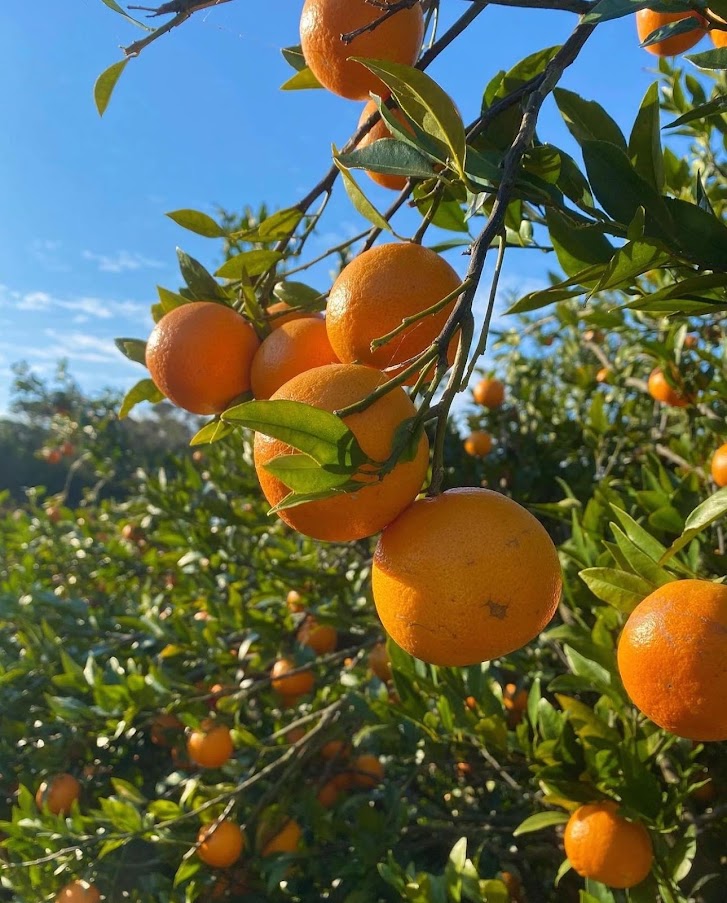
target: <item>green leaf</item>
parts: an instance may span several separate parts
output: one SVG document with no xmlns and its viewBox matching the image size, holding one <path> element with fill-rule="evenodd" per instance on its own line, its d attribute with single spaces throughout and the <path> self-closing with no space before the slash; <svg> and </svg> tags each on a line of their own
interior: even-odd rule
<svg viewBox="0 0 727 903">
<path fill-rule="evenodd" d="M 128 58 L 115 63 L 105 70 L 97 79 L 94 86 L 94 99 L 99 115 L 103 116 L 108 106 L 113 92 L 120 77 L 129 61 Z"/>
<path fill-rule="evenodd" d="M 221 416 L 224 421 L 255 430 L 286 443 L 321 464 L 347 467 L 353 464 L 357 466 L 367 460 L 355 438 L 341 419 L 329 412 L 298 402 L 284 400 L 247 402 L 230 409 Z"/>
<path fill-rule="evenodd" d="M 280 90 L 288 91 L 318 89 L 323 87 L 310 69 L 306 67 L 287 80 L 280 86 Z"/>
<path fill-rule="evenodd" d="M 275 514 L 283 510 L 287 510 L 301 505 L 324 500 L 339 495 L 346 494 L 360 490 L 363 486 L 360 482 L 351 480 L 336 487 L 321 490 L 317 492 L 303 493 L 292 492 L 284 498 L 276 505 L 269 509 L 269 514 Z"/>
<path fill-rule="evenodd" d="M 284 255 L 277 251 L 261 249 L 256 249 L 240 253 L 228 259 L 214 274 L 218 277 L 236 281 L 241 280 L 245 276 L 249 278 L 257 277 L 268 271 L 279 261 L 283 259 Z"/>
<path fill-rule="evenodd" d="M 164 313 L 167 313 L 176 308 L 185 304 L 192 303 L 189 299 L 177 293 L 157 285 L 157 291 Z"/>
<path fill-rule="evenodd" d="M 233 426 L 218 419 L 211 421 L 201 428 L 190 441 L 190 445 L 194 447 L 205 444 L 210 444 L 219 441 L 234 432 Z"/>
<path fill-rule="evenodd" d="M 659 564 L 662 565 L 693 540 L 700 533 L 716 521 L 727 514 L 727 487 L 718 491 L 692 511 L 685 522 L 683 533 L 670 547 L 659 560 Z"/>
<path fill-rule="evenodd" d="M 590 293 L 589 297 L 594 296 L 600 292 L 615 289 L 626 290 L 632 285 L 636 277 L 653 269 L 660 266 L 669 259 L 665 253 L 653 244 L 643 241 L 629 241 L 616 251 L 600 279 Z"/>
<path fill-rule="evenodd" d="M 171 219 L 183 228 L 205 237 L 216 238 L 224 237 L 227 233 L 213 218 L 202 212 L 190 209 L 181 209 L 165 214 Z"/>
<path fill-rule="evenodd" d="M 126 358 L 141 365 L 146 366 L 146 342 L 142 340 L 127 338 L 120 338 L 113 340 L 116 346 Z"/>
<path fill-rule="evenodd" d="M 156 404 L 164 400 L 165 396 L 156 386 L 150 378 L 139 380 L 125 395 L 118 413 L 119 419 L 124 419 L 137 404 L 144 402 L 149 402 L 152 404 Z"/>
<path fill-rule="evenodd" d="M 684 880 L 691 870 L 693 861 L 697 851 L 697 828 L 696 824 L 690 824 L 669 850 L 663 864 L 666 874 L 677 884 Z"/>
<path fill-rule="evenodd" d="M 271 243 L 286 238 L 291 235 L 304 216 L 303 212 L 296 207 L 279 210 L 265 218 L 254 227 L 233 233 L 230 237 L 237 240 L 242 240 L 250 242 Z"/>
<path fill-rule="evenodd" d="M 132 17 L 114 0 L 101 0 L 108 8 L 121 15 L 125 19 L 131 23 L 144 30 L 150 32 L 154 30 L 154 29 Z"/>
<path fill-rule="evenodd" d="M 342 176 L 345 189 L 355 209 L 366 219 L 376 227 L 391 233 L 392 229 L 389 223 L 366 197 L 345 165 L 339 160 L 337 152 L 334 146 L 333 159 Z"/>
<path fill-rule="evenodd" d="M 546 221 L 549 235 L 560 265 L 568 276 L 573 276 L 591 265 L 608 264 L 616 250 L 601 232 L 586 229 L 575 220 L 564 216 L 561 212 L 551 207 L 546 210 Z"/>
<path fill-rule="evenodd" d="M 727 69 L 727 48 L 724 47 L 693 54 L 686 55 L 684 58 L 700 69 L 715 70 L 722 70 Z"/>
<path fill-rule="evenodd" d="M 324 308 L 324 295 L 316 289 L 300 282 L 284 280 L 279 282 L 274 286 L 273 294 L 276 299 L 293 307 L 316 311 Z"/>
<path fill-rule="evenodd" d="M 202 301 L 227 300 L 227 297 L 222 288 L 208 271 L 195 259 L 188 255 L 177 247 L 177 255 L 182 276 L 194 299 Z"/>
<path fill-rule="evenodd" d="M 173 886 L 177 887 L 187 881 L 197 873 L 201 867 L 201 862 L 197 856 L 191 858 L 182 860 L 174 876 Z"/>
<path fill-rule="evenodd" d="M 339 161 L 347 168 L 361 169 L 373 172 L 415 178 L 430 178 L 433 174 L 433 167 L 428 158 L 410 144 L 390 138 L 383 138 L 361 148 L 339 156 Z"/>
<path fill-rule="evenodd" d="M 610 142 L 625 152 L 627 148 L 625 138 L 619 127 L 609 114 L 595 101 L 587 101 L 578 94 L 562 88 L 556 88 L 553 93 L 554 97 L 568 129 L 579 144 L 589 141 Z"/>
<path fill-rule="evenodd" d="M 583 19 L 584 23 L 594 24 L 604 21 L 608 21 L 630 15 L 641 9 L 650 8 L 659 9 L 659 3 L 652 0 L 600 0 L 600 2 L 596 3 L 592 10 L 585 15 Z"/>
<path fill-rule="evenodd" d="M 703 29 L 703 23 L 695 14 L 675 21 L 667 22 L 652 32 L 641 42 L 640 46 L 645 47 L 652 45 L 676 36 L 694 31 Z"/>
<path fill-rule="evenodd" d="M 265 469 L 280 480 L 291 490 L 298 493 L 316 493 L 341 486 L 346 483 L 356 470 L 354 466 L 335 468 L 325 468 L 308 455 L 300 454 L 282 455 L 272 459 L 264 465 Z"/>
<path fill-rule="evenodd" d="M 664 167 L 660 136 L 660 126 L 658 82 L 654 82 L 646 92 L 633 126 L 629 140 L 628 152 L 636 172 L 661 194 L 664 186 Z"/>
<path fill-rule="evenodd" d="M 513 836 L 515 837 L 541 830 L 556 825 L 565 824 L 569 819 L 568 813 L 559 811 L 548 811 L 538 813 L 528 817 L 513 831 Z"/>
<path fill-rule="evenodd" d="M 593 567 L 582 570 L 578 574 L 594 595 L 599 599 L 628 614 L 653 590 L 653 586 L 638 576 L 614 569 Z"/>
<path fill-rule="evenodd" d="M 390 89 L 399 107 L 427 135 L 449 148 L 455 169 L 463 177 L 466 151 L 466 142 L 464 125 L 455 105 L 447 93 L 429 76 L 416 68 L 392 62 L 376 61 L 353 57 L 380 78 Z"/>
<path fill-rule="evenodd" d="M 677 198 L 665 198 L 664 200 L 674 224 L 675 241 L 691 260 L 706 268 L 724 272 L 727 267 L 727 227 L 718 219 L 698 206 Z"/>
<path fill-rule="evenodd" d="M 280 49 L 281 53 L 284 58 L 292 68 L 299 72 L 304 70 L 307 66 L 301 45 L 296 45 Z"/>
<path fill-rule="evenodd" d="M 696 120 L 709 118 L 713 116 L 718 116 L 727 113 L 727 95 L 719 95 L 719 96 L 690 110 L 686 113 L 664 126 L 663 129 L 668 129 L 675 128 Z"/>
<path fill-rule="evenodd" d="M 655 587 L 671 582 L 674 578 L 660 567 L 645 553 L 629 540 L 625 533 L 616 525 L 612 523 L 610 526 L 616 540 L 617 545 L 630 568 L 639 576 L 645 579 Z"/>
</svg>

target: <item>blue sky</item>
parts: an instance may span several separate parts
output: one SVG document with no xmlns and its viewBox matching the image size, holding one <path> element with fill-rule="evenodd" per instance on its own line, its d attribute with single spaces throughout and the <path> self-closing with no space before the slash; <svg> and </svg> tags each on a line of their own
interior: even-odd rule
<svg viewBox="0 0 727 903">
<path fill-rule="evenodd" d="M 4 127 L 0 159 L 0 413 L 7 408 L 12 362 L 26 359 L 41 375 L 51 373 L 58 358 L 67 358 L 72 372 L 89 391 L 106 385 L 129 387 L 144 371 L 124 360 L 112 345 L 114 336 L 146 337 L 151 327 L 148 309 L 157 285 L 178 286 L 174 246 L 179 245 L 211 267 L 219 260 L 219 245 L 180 230 L 163 213 L 186 206 L 213 212 L 216 204 L 232 210 L 266 201 L 272 208 L 291 205 L 315 183 L 329 164 L 331 143 L 341 146 L 356 125 L 361 106 L 321 92 L 279 92 L 279 85 L 291 74 L 278 49 L 296 43 L 301 0 L 238 0 L 198 14 L 129 63 L 104 119 L 98 118 L 91 91 L 97 75 L 121 56 L 120 48 L 143 34 L 98 0 L 0 3 L 0 117 Z M 530 52 L 564 41 L 576 19 L 571 14 L 490 7 L 429 71 L 455 99 L 466 121 L 476 117 L 483 85 L 500 69 L 507 69 Z M 653 74 L 653 58 L 638 47 L 632 19 L 601 25 L 582 58 L 568 71 L 562 85 L 604 105 L 627 130 Z M 507 256 L 504 288 L 527 291 L 544 282 L 550 259 L 526 250 Z M 363 226 L 340 191 L 311 250 L 319 251 Z M 557 113 L 550 105 L 541 119 L 540 138 L 573 150 Z M 445 26 L 464 10 L 466 0 L 442 0 Z M 383 207 L 391 196 L 365 180 L 372 199 Z M 325 288 L 326 272 L 317 271 L 317 287 Z"/>
</svg>

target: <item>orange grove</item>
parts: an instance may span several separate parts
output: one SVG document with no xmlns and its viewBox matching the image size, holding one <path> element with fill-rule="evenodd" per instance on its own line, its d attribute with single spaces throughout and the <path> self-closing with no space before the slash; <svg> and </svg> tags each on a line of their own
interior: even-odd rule
<svg viewBox="0 0 727 903">
<path fill-rule="evenodd" d="M 194 302 L 182 305 L 165 314 L 152 331 L 146 346 L 146 364 L 156 387 L 174 404 L 194 414 L 210 415 L 224 411 L 232 401 L 250 389 L 250 375 L 252 360 L 259 345 L 259 340 L 252 326 L 230 307 L 212 302 Z"/>
<path fill-rule="evenodd" d="M 712 458 L 711 465 L 711 474 L 714 481 L 719 487 L 723 487 L 727 486 L 727 442 L 716 450 Z"/>
<path fill-rule="evenodd" d="M 302 372 L 318 367 L 339 362 L 330 345 L 325 323 L 321 318 L 306 317 L 283 324 L 263 340 L 253 359 L 251 371 L 251 383 L 252 391 L 256 399 L 267 399 L 285 383 Z"/>
<path fill-rule="evenodd" d="M 403 366 L 428 348 L 441 332 L 457 300 L 453 297 L 442 310 L 418 320 L 384 344 L 372 350 L 371 343 L 398 328 L 404 319 L 416 315 L 438 303 L 457 290 L 462 281 L 453 268 L 434 251 L 412 242 L 401 242 L 376 246 L 355 257 L 343 270 L 334 283 L 329 294 L 326 321 L 331 346 L 341 361 L 362 363 L 385 371 L 390 378 L 402 371 Z M 450 363 L 456 350 L 456 340 L 452 340 L 448 350 Z M 407 380 L 412 386 L 418 377 L 416 373 Z"/>
<path fill-rule="evenodd" d="M 358 149 L 362 149 L 382 139 L 391 138 L 392 135 L 387 123 L 380 117 L 369 131 L 358 143 Z M 380 186 L 393 190 L 400 191 L 406 186 L 407 176 L 389 174 L 367 171 L 370 178 Z M 377 103 L 371 99 L 364 107 L 358 123 L 359 127 L 378 111 Z M 413 128 L 401 110 L 393 107 L 389 112 L 399 122 L 405 130 L 413 134 Z"/>
<path fill-rule="evenodd" d="M 678 736 L 697 741 L 727 741 L 727 706 L 723 703 L 727 695 L 727 586 L 703 580 L 678 580 L 660 587 L 639 603 L 628 618 L 618 645 L 618 667 L 627 693 L 637 708 L 660 727 Z"/>
<path fill-rule="evenodd" d="M 484 378 L 477 383 L 473 389 L 473 397 L 475 402 L 490 409 L 498 408 L 503 404 L 505 395 L 505 388 L 502 382 L 493 378 Z"/>
<path fill-rule="evenodd" d="M 315 682 L 314 675 L 309 669 L 299 670 L 295 673 L 290 673 L 298 668 L 293 660 L 283 658 L 275 662 L 271 671 L 271 684 L 273 689 L 285 697 L 296 697 L 306 694 L 312 690 Z"/>
<path fill-rule="evenodd" d="M 416 501 L 382 533 L 374 555 L 372 578 L 373 599 L 384 627 L 395 642 L 412 655 L 434 665 L 467 666 L 500 657 L 524 646 L 538 635 L 553 617 L 559 601 L 562 582 L 558 554 L 547 531 L 529 512 L 509 498 L 490 490 L 460 487 L 435 497 Z"/>
<path fill-rule="evenodd" d="M 202 724 L 199 729 L 191 732 L 187 742 L 187 754 L 192 762 L 204 768 L 219 768 L 231 758 L 234 750 L 233 744 L 229 729 L 225 725 L 207 721 Z"/>
<path fill-rule="evenodd" d="M 691 17 L 699 21 L 699 26 L 688 32 L 672 36 L 643 48 L 649 52 L 661 57 L 680 54 L 688 50 L 701 40 L 705 33 L 706 20 L 694 12 L 677 12 L 673 13 L 657 12 L 647 9 L 643 9 L 636 12 L 636 22 L 639 41 L 643 42 L 651 33 L 671 22 Z"/>
<path fill-rule="evenodd" d="M 245 845 L 243 833 L 237 824 L 229 820 L 225 819 L 216 824 L 212 823 L 201 827 L 198 834 L 197 854 L 202 861 L 215 868 L 227 868 L 237 861 L 242 853 Z"/>
<path fill-rule="evenodd" d="M 417 495 L 425 478 L 429 461 L 427 437 L 422 434 L 413 460 L 401 460 L 382 478 L 359 471 L 353 478 L 363 486 L 360 490 L 306 503 L 279 512 L 280 518 L 299 532 L 318 539 L 343 542 L 364 538 L 378 532 L 394 519 Z M 334 364 L 308 371 L 288 382 L 274 394 L 273 399 L 288 399 L 308 404 L 327 411 L 336 411 L 365 398 L 386 381 L 386 377 L 378 371 L 365 366 Z M 355 437 L 364 453 L 373 461 L 384 462 L 390 457 L 397 427 L 417 413 L 415 407 L 402 388 L 397 387 L 359 413 L 348 416 L 344 421 Z M 290 445 L 257 432 L 254 444 L 254 461 L 261 488 L 271 506 L 283 500 L 290 492 L 284 483 L 265 469 L 265 463 L 279 456 L 294 453 Z"/>
<path fill-rule="evenodd" d="M 490 434 L 485 431 L 478 430 L 471 433 L 464 441 L 464 448 L 467 454 L 473 457 L 484 457 L 491 451 L 493 443 Z"/>
<path fill-rule="evenodd" d="M 365 27 L 382 18 L 382 9 L 363 0 L 305 0 L 300 23 L 301 46 L 306 63 L 321 84 L 336 95 L 354 100 L 368 100 L 369 93 L 388 94 L 388 88 L 365 66 L 350 59 L 354 57 L 413 65 L 418 56 L 424 35 L 424 19 L 421 5 L 417 3 L 412 7 L 399 10 L 372 30 L 364 31 L 345 44 L 341 36 Z M 395 0 L 384 0 L 390 5 Z"/>
<path fill-rule="evenodd" d="M 64 886 L 56 896 L 55 903 L 97 903 L 101 899 L 100 894 L 96 886 L 89 882 L 84 880 L 76 880 Z"/>
<path fill-rule="evenodd" d="M 633 887 L 645 879 L 650 872 L 653 859 L 653 850 L 649 833 L 641 823 L 628 821 L 617 814 L 618 808 L 614 802 L 607 801 L 582 806 L 573 812 L 566 826 L 564 840 L 566 854 L 573 868 L 579 875 L 601 882 L 610 887 L 620 889 Z"/>
<path fill-rule="evenodd" d="M 46 808 L 55 815 L 69 813 L 74 802 L 80 798 L 81 786 L 77 779 L 68 773 L 60 773 L 42 782 L 37 790 L 35 799 L 39 810 Z"/>
</svg>

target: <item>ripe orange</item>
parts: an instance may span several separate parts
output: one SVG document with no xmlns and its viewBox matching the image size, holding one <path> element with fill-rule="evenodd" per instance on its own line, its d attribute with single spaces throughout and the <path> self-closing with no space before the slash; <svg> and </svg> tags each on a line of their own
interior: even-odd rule
<svg viewBox="0 0 727 903">
<path fill-rule="evenodd" d="M 216 868 L 227 868 L 238 860 L 244 848 L 244 836 L 239 826 L 226 818 L 216 825 L 212 823 L 201 827 L 198 834 L 197 856 L 205 863 Z"/>
<path fill-rule="evenodd" d="M 330 653 L 336 649 L 338 637 L 335 628 L 329 625 L 322 625 L 318 624 L 315 618 L 308 616 L 300 628 L 297 635 L 297 640 L 301 645 L 312 649 L 316 654 L 320 655 Z"/>
<path fill-rule="evenodd" d="M 694 401 L 685 392 L 673 387 L 668 383 L 663 371 L 659 368 L 655 368 L 651 373 L 648 380 L 648 393 L 656 400 L 673 407 L 685 407 Z M 673 381 L 680 385 L 681 379 L 675 370 Z"/>
<path fill-rule="evenodd" d="M 183 729 L 183 724 L 176 716 L 170 713 L 160 713 L 152 720 L 149 734 L 151 742 L 155 745 L 165 747 L 170 747 L 174 745 L 180 733 Z"/>
<path fill-rule="evenodd" d="M 296 590 L 290 590 L 287 595 L 286 599 L 286 603 L 289 610 L 294 613 L 301 612 L 305 610 L 301 595 Z"/>
<path fill-rule="evenodd" d="M 502 382 L 493 378 L 486 378 L 479 381 L 475 386 L 473 390 L 473 396 L 476 403 L 484 406 L 490 409 L 494 409 L 499 407 L 503 404 L 505 395 L 505 388 Z"/>
<path fill-rule="evenodd" d="M 143 529 L 136 525 L 127 523 L 122 527 L 121 534 L 122 538 L 130 542 L 140 543 L 144 540 L 145 536 Z"/>
<path fill-rule="evenodd" d="M 300 505 L 280 512 L 280 517 L 297 531 L 318 539 L 344 542 L 363 538 L 378 532 L 395 518 L 414 498 L 422 486 L 428 466 L 428 439 L 422 434 L 415 458 L 410 461 L 401 461 L 382 479 L 360 471 L 355 478 L 363 487 L 358 491 Z M 275 393 L 273 399 L 295 400 L 328 411 L 334 411 L 361 400 L 386 381 L 386 376 L 372 368 L 356 365 L 333 364 L 300 374 Z M 358 441 L 365 454 L 373 460 L 383 462 L 390 456 L 395 433 L 400 424 L 416 414 L 414 405 L 401 388 L 395 388 L 363 411 L 345 418 L 345 422 Z M 274 506 L 289 494 L 289 489 L 263 466 L 274 457 L 294 452 L 289 445 L 258 432 L 255 437 L 254 450 L 255 467 L 265 498 Z"/>
<path fill-rule="evenodd" d="M 404 364 L 428 348 L 441 331 L 454 307 L 455 299 L 451 300 L 444 309 L 415 322 L 387 343 L 372 350 L 371 343 L 392 331 L 406 318 L 417 314 L 442 300 L 457 289 L 462 281 L 453 268 L 435 252 L 416 243 L 401 242 L 377 246 L 357 256 L 343 270 L 334 283 L 329 294 L 326 321 L 331 346 L 341 361 L 362 363 L 385 371 L 390 378 L 402 371 Z M 450 343 L 448 351 L 451 363 L 457 346 L 456 339 Z M 407 382 L 412 386 L 416 381 L 416 373 Z"/>
<path fill-rule="evenodd" d="M 219 768 L 231 758 L 234 750 L 233 744 L 229 729 L 224 725 L 210 721 L 202 723 L 199 729 L 192 732 L 187 740 L 187 752 L 191 761 L 204 768 Z"/>
<path fill-rule="evenodd" d="M 61 461 L 62 457 L 62 452 L 58 449 L 50 449 L 45 456 L 48 463 L 53 464 L 57 464 Z"/>
<path fill-rule="evenodd" d="M 611 371 L 609 367 L 604 367 L 599 369 L 596 375 L 596 381 L 599 383 L 609 383 L 611 376 Z"/>
<path fill-rule="evenodd" d="M 485 431 L 474 431 L 464 441 L 464 448 L 467 454 L 474 457 L 484 457 L 491 451 L 493 442 L 490 434 Z"/>
<path fill-rule="evenodd" d="M 503 704 L 507 714 L 507 719 L 509 727 L 514 727 L 521 722 L 523 713 L 527 706 L 528 698 L 528 692 L 524 689 L 518 689 L 515 683 L 507 683 L 504 689 L 503 698 Z"/>
<path fill-rule="evenodd" d="M 49 506 L 45 511 L 46 515 L 51 523 L 57 523 L 61 520 L 62 516 L 62 512 L 60 508 L 56 506 Z"/>
<path fill-rule="evenodd" d="M 714 481 L 719 487 L 723 487 L 727 486 L 727 442 L 716 450 L 711 461 L 711 474 Z"/>
<path fill-rule="evenodd" d="M 388 126 L 381 117 L 377 122 L 359 142 L 357 147 L 361 149 L 370 145 L 379 140 L 393 137 Z M 381 186 L 392 190 L 401 191 L 407 183 L 407 176 L 394 175 L 367 171 L 368 175 L 373 181 Z M 364 107 L 358 123 L 359 127 L 373 115 L 378 109 L 376 102 L 371 99 Z M 413 134 L 413 128 L 399 108 L 393 108 L 390 112 L 402 125 L 405 130 Z"/>
<path fill-rule="evenodd" d="M 709 33 L 712 40 L 716 48 L 727 47 L 727 30 L 712 29 Z"/>
<path fill-rule="evenodd" d="M 38 808 L 42 810 L 46 808 L 55 815 L 61 814 L 65 815 L 70 812 L 73 802 L 79 799 L 81 791 L 81 786 L 77 779 L 68 773 L 60 773 L 42 782 L 37 790 L 35 799 Z"/>
<path fill-rule="evenodd" d="M 285 383 L 300 373 L 317 367 L 339 362 L 329 343 L 325 322 L 321 319 L 313 318 L 302 318 L 282 325 L 271 333 L 261 344 L 253 359 L 251 374 L 251 387 L 256 399 L 267 399 Z"/>
<path fill-rule="evenodd" d="M 358 756 L 351 761 L 351 770 L 353 777 L 353 782 L 354 786 L 369 789 L 375 787 L 382 782 L 384 775 L 384 767 L 380 761 L 376 756 L 369 754 L 363 754 Z"/>
<path fill-rule="evenodd" d="M 576 872 L 582 876 L 593 879 L 613 888 L 630 888 L 644 880 L 650 872 L 653 856 L 652 843 L 648 832 L 642 824 L 628 821 L 617 814 L 618 806 L 613 802 L 607 801 L 581 806 L 572 814 L 566 826 L 564 840 L 566 854 Z"/>
<path fill-rule="evenodd" d="M 685 52 L 699 42 L 706 32 L 706 21 L 696 13 L 690 12 L 678 12 L 674 13 L 656 12 L 649 9 L 637 10 L 636 17 L 637 31 L 640 43 L 644 41 L 648 36 L 659 28 L 671 22 L 694 16 L 700 21 L 701 25 L 693 30 L 688 32 L 670 37 L 643 48 L 656 56 L 672 56 Z"/>
<path fill-rule="evenodd" d="M 558 552 L 544 528 L 530 513 L 509 498 L 489 490 L 474 488 L 453 489 L 433 498 L 416 501 L 382 533 L 374 555 L 372 585 L 375 605 L 385 629 L 395 642 L 411 654 L 427 662 L 445 666 L 466 666 L 506 655 L 531 641 L 549 622 L 557 609 L 562 583 Z"/>
<path fill-rule="evenodd" d="M 651 720 L 669 732 L 688 739 L 703 741 L 727 740 L 727 707 L 723 704 L 727 694 L 727 586 L 700 580 L 678 580 L 660 587 L 638 604 L 627 621 L 618 645 L 618 667 L 626 690 L 633 703 Z"/>
<path fill-rule="evenodd" d="M 279 659 L 273 666 L 271 673 L 271 682 L 272 688 L 283 696 L 291 698 L 300 696 L 310 692 L 313 688 L 315 681 L 313 673 L 308 669 L 299 671 L 293 674 L 288 673 L 297 669 L 296 663 L 289 659 Z"/>
<path fill-rule="evenodd" d="M 345 774 L 335 776 L 330 779 L 321 786 L 317 794 L 317 801 L 325 808 L 331 808 L 337 801 L 344 790 L 349 789 L 350 785 L 349 775 Z"/>
<path fill-rule="evenodd" d="M 478 707 L 476 697 L 470 695 L 465 698 L 465 706 L 472 711 L 476 711 Z"/>
<path fill-rule="evenodd" d="M 305 0 L 300 23 L 301 47 L 307 64 L 320 83 L 326 88 L 339 96 L 355 100 L 368 99 L 370 92 L 386 96 L 389 92 L 385 85 L 364 66 L 349 59 L 355 57 L 412 65 L 417 59 L 424 35 L 424 21 L 422 9 L 419 3 L 408 9 L 402 9 L 372 30 L 363 32 L 346 45 L 341 36 L 380 20 L 383 10 L 362 0 Z M 394 0 L 383 0 L 388 5 Z"/>
<path fill-rule="evenodd" d="M 215 414 L 225 410 L 233 400 L 250 389 L 250 371 L 253 357 L 259 346 L 259 341 L 253 327 L 229 306 L 211 302 L 195 302 L 182 305 L 166 314 L 156 325 L 147 343 L 146 352 L 146 363 L 156 387 L 174 404 L 193 413 L 207 415 Z"/>
<path fill-rule="evenodd" d="M 389 655 L 385 643 L 377 643 L 370 651 L 368 657 L 368 663 L 371 670 L 381 681 L 386 682 L 390 681 L 393 675 Z"/>
<path fill-rule="evenodd" d="M 312 319 L 323 320 L 323 314 L 317 311 L 311 311 L 291 309 L 290 305 L 283 301 L 279 301 L 267 307 L 266 312 L 268 319 L 268 323 L 271 330 L 276 330 L 284 324 L 302 319 Z"/>
<path fill-rule="evenodd" d="M 60 890 L 55 899 L 56 903 L 98 903 L 101 898 L 98 889 L 92 884 L 87 881 L 81 879 L 69 883 Z"/>
<path fill-rule="evenodd" d="M 322 757 L 327 760 L 344 758 L 348 751 L 348 746 L 346 742 L 342 740 L 332 740 L 324 744 L 320 751 Z"/>
<path fill-rule="evenodd" d="M 271 839 L 265 842 L 260 855 L 264 857 L 277 853 L 290 853 L 295 852 L 299 844 L 302 835 L 302 831 L 298 823 L 290 818 L 282 827 Z"/>
</svg>

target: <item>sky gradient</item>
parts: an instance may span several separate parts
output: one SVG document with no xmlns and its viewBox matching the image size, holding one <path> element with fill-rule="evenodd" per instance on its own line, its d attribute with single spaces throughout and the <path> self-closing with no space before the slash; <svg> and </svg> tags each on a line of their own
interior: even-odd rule
<svg viewBox="0 0 727 903">
<path fill-rule="evenodd" d="M 96 76 L 121 56 L 120 48 L 144 34 L 97 0 L 0 4 L 0 110 L 5 132 L 0 143 L 0 413 L 7 411 L 12 362 L 26 359 L 39 374 L 50 374 L 60 358 L 68 359 L 71 371 L 88 391 L 105 386 L 128 387 L 145 372 L 124 359 L 113 346 L 114 336 L 146 337 L 151 327 L 148 306 L 156 297 L 155 284 L 178 287 L 175 246 L 180 245 L 211 268 L 220 260 L 220 244 L 185 233 L 163 214 L 187 206 L 213 213 L 218 205 L 231 211 L 265 202 L 272 208 L 290 206 L 314 184 L 329 165 L 331 143 L 341 146 L 357 124 L 361 106 L 319 91 L 281 93 L 278 86 L 292 74 L 278 48 L 296 43 L 301 0 L 239 1 L 201 12 L 129 63 L 103 120 L 96 113 L 91 93 Z M 567 13 L 492 7 L 428 70 L 456 100 L 466 122 L 477 115 L 483 86 L 500 69 L 507 69 L 529 53 L 565 40 L 576 20 Z M 601 25 L 582 56 L 566 74 L 562 86 L 602 103 L 628 132 L 644 92 L 654 78 L 652 57 L 638 47 L 633 20 L 625 19 Z M 526 291 L 545 283 L 551 259 L 535 251 L 508 254 L 503 281 L 504 289 Z M 361 229 L 363 224 L 340 191 L 310 249 L 314 253 Z M 541 115 L 540 138 L 576 153 L 552 102 Z M 467 0 L 442 0 L 444 27 L 463 11 Z M 372 199 L 383 208 L 392 196 L 363 179 Z M 325 290 L 326 272 L 317 271 L 314 284 Z M 450 259 L 462 271 L 464 260 L 455 253 Z"/>
</svg>

